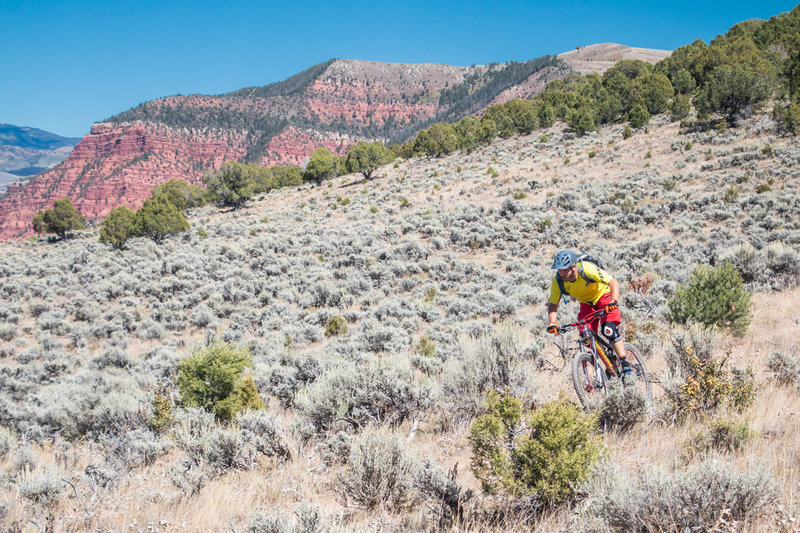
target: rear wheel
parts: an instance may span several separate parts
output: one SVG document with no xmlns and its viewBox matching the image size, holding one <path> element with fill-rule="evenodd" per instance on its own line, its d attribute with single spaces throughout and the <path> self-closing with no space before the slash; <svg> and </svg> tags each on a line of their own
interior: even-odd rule
<svg viewBox="0 0 800 533">
<path fill-rule="evenodd" d="M 637 347 L 629 343 L 625 343 L 626 356 L 628 361 L 633 367 L 636 385 L 646 396 L 648 403 L 652 402 L 652 385 L 649 372 L 645 364 L 644 359 Z"/>
<path fill-rule="evenodd" d="M 586 410 L 592 410 L 598 407 L 602 402 L 603 397 L 606 393 L 605 382 L 605 375 L 603 370 L 595 365 L 594 358 L 589 352 L 581 352 L 572 359 L 572 370 L 573 384 L 580 402 Z"/>
</svg>

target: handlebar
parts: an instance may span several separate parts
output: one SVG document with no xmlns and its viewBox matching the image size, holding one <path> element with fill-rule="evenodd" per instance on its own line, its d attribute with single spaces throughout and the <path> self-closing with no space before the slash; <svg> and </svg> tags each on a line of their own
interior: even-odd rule
<svg viewBox="0 0 800 533">
<path fill-rule="evenodd" d="M 607 315 L 606 309 L 600 309 L 591 313 L 585 317 L 573 323 L 562 326 L 558 326 L 558 333 L 561 334 L 565 333 L 572 329 L 583 326 L 585 326 L 592 320 L 596 318 L 602 317 Z"/>
</svg>

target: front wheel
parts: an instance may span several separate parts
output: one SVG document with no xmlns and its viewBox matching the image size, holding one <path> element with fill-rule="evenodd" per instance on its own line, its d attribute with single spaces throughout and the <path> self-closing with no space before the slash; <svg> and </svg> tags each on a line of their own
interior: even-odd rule
<svg viewBox="0 0 800 533">
<path fill-rule="evenodd" d="M 646 395 L 647 402 L 651 403 L 653 398 L 650 374 L 645 364 L 644 359 L 637 347 L 629 343 L 625 343 L 625 348 L 627 360 L 632 365 L 636 382 L 636 386 Z"/>
<path fill-rule="evenodd" d="M 572 361 L 572 372 L 573 384 L 580 402 L 586 410 L 593 410 L 599 406 L 606 392 L 605 381 L 605 374 L 600 365 L 596 365 L 594 357 L 591 353 L 585 352 L 581 352 L 574 357 Z"/>
</svg>

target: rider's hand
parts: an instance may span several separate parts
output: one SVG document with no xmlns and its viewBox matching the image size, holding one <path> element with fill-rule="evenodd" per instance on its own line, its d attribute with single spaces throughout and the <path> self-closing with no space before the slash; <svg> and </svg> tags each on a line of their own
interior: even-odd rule
<svg viewBox="0 0 800 533">
<path fill-rule="evenodd" d="M 550 323 L 547 327 L 547 332 L 556 335 L 558 334 L 558 328 L 557 324 L 553 323 Z"/>
<path fill-rule="evenodd" d="M 607 314 L 617 310 L 619 308 L 618 304 L 616 300 L 612 301 L 604 307 Z"/>
</svg>

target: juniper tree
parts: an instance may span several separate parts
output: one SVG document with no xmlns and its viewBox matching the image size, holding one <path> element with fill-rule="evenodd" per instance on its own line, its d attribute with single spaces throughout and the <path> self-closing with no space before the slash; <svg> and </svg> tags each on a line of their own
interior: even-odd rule
<svg viewBox="0 0 800 533">
<path fill-rule="evenodd" d="M 55 233 L 59 238 L 64 239 L 69 238 L 73 230 L 85 228 L 85 217 L 80 215 L 69 198 L 64 198 L 54 201 L 52 209 L 41 211 L 37 213 L 33 220 L 33 228 L 38 233 Z"/>
</svg>

